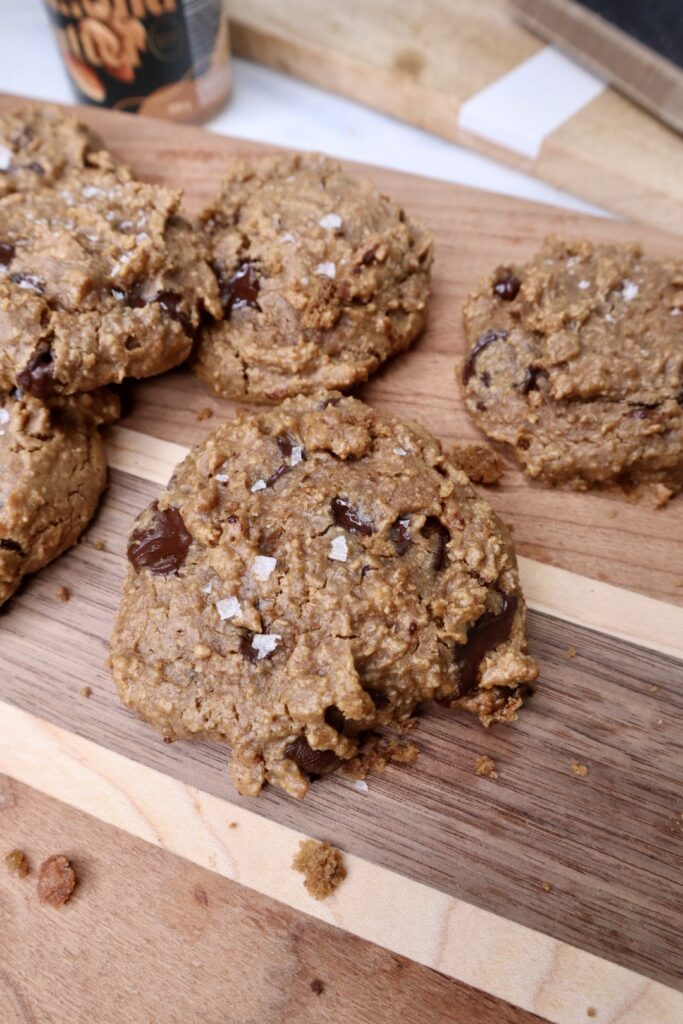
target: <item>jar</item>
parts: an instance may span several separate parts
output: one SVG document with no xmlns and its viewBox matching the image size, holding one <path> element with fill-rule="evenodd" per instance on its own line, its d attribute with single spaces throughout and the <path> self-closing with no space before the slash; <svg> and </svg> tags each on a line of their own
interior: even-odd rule
<svg viewBox="0 0 683 1024">
<path fill-rule="evenodd" d="M 83 102 L 178 121 L 202 121 L 214 115 L 228 100 L 231 84 L 228 21 L 222 0 L 45 0 L 65 65 L 79 100 Z"/>
</svg>

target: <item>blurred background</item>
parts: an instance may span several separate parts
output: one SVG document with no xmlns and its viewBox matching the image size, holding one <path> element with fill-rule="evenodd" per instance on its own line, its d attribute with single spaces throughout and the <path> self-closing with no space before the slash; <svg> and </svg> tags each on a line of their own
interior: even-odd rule
<svg viewBox="0 0 683 1024">
<path fill-rule="evenodd" d="M 683 4 L 678 0 L 521 0 L 422 0 L 380 0 L 331 4 L 325 0 L 242 0 L 22 0 L 21 5 L 5 0 L 0 9 L 0 91 L 66 103 L 77 101 L 182 120 L 203 121 L 211 131 L 292 147 L 323 150 L 331 154 L 581 210 L 625 216 L 683 232 L 683 151 L 679 131 L 683 124 Z"/>
</svg>

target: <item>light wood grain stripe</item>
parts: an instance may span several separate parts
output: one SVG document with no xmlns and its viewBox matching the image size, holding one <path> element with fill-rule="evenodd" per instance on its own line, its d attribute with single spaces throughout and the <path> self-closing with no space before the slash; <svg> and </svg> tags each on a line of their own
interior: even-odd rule
<svg viewBox="0 0 683 1024">
<path fill-rule="evenodd" d="M 533 609 L 674 657 L 683 658 L 683 608 L 527 558 L 519 557 L 522 584 L 529 606 Z M 113 468 L 162 485 L 167 483 L 176 464 L 188 454 L 188 448 L 120 427 L 112 427 L 107 433 L 107 444 L 110 463 Z"/>
<path fill-rule="evenodd" d="M 683 994 L 621 967 L 356 857 L 347 855 L 348 879 L 324 904 L 310 899 L 290 865 L 302 834 L 174 779 L 48 723 L 12 705 L 0 701 L 0 771 L 109 824 L 270 897 L 541 1016 L 554 1024 L 585 1024 L 587 1006 L 596 1006 L 600 1020 L 612 1024 L 679 1024 L 683 1016 Z"/>
</svg>

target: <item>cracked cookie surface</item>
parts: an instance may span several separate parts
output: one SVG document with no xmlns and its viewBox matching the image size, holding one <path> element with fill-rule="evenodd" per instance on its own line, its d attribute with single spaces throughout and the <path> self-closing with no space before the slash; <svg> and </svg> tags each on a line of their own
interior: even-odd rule
<svg viewBox="0 0 683 1024">
<path fill-rule="evenodd" d="M 106 455 L 98 427 L 117 419 L 119 406 L 117 397 L 101 390 L 90 394 L 65 398 L 48 407 L 30 396 L 0 395 L 0 606 L 12 595 L 25 575 L 36 572 L 74 544 L 94 513 L 107 479 Z"/>
<path fill-rule="evenodd" d="M 174 367 L 188 356 L 203 309 L 220 316 L 217 286 L 198 237 L 178 214 L 180 193 L 135 181 L 119 182 L 104 174 L 74 177 L 56 187 L 25 195 L 13 194 L 0 201 L 0 388 L 19 387 L 44 401 L 56 395 L 87 391 L 129 377 L 146 377 Z"/>
<path fill-rule="evenodd" d="M 330 771 L 357 752 L 360 737 L 367 729 L 407 719 L 421 701 L 435 698 L 478 714 L 484 723 L 514 718 L 526 683 L 536 678 L 536 665 L 526 652 L 526 612 L 510 538 L 486 501 L 477 495 L 465 475 L 444 456 L 438 443 L 419 427 L 379 413 L 350 397 L 290 399 L 274 410 L 236 417 L 209 436 L 176 470 L 167 490 L 135 522 L 128 540 L 129 569 L 111 645 L 113 677 L 122 700 L 170 739 L 197 736 L 228 741 L 232 747 L 232 775 L 239 792 L 253 796 L 269 780 L 301 798 L 311 777 Z"/>
<path fill-rule="evenodd" d="M 71 115 L 50 107 L 22 107 L 0 117 L 0 197 L 15 192 L 25 193 L 62 183 L 72 174 L 79 173 L 83 179 L 105 173 L 120 181 L 130 180 L 132 176 L 128 168 L 108 151 L 99 136 Z"/>
<path fill-rule="evenodd" d="M 523 266 L 499 267 L 469 299 L 463 312 L 469 351 L 462 368 L 462 384 L 467 410 L 489 437 L 510 445 L 530 477 L 580 490 L 597 485 L 640 496 L 660 505 L 683 487 L 683 263 L 647 258 L 638 245 L 597 245 L 548 239 L 536 257 Z"/>
<path fill-rule="evenodd" d="M 195 372 L 222 396 L 266 403 L 322 389 L 347 389 L 363 381 L 389 357 L 407 348 L 422 330 L 426 316 L 432 248 L 431 235 L 370 183 L 348 175 L 336 162 L 318 155 L 289 155 L 236 162 L 215 201 L 202 213 L 200 227 L 210 248 L 219 283 L 224 319 L 203 329 L 194 364 Z"/>
</svg>

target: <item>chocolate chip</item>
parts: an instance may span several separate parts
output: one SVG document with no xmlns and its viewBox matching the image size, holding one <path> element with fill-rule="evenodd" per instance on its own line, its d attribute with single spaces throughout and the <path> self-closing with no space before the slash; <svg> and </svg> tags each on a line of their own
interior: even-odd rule
<svg viewBox="0 0 683 1024">
<path fill-rule="evenodd" d="M 295 447 L 297 446 L 295 438 L 291 434 L 287 433 L 277 437 L 276 442 L 282 454 L 285 458 L 290 458 Z"/>
<path fill-rule="evenodd" d="M 518 277 L 514 274 L 510 268 L 501 267 L 497 272 L 495 281 L 493 287 L 493 292 L 500 298 L 505 301 L 513 301 L 517 296 L 521 286 L 521 282 Z"/>
<path fill-rule="evenodd" d="M 321 411 L 329 407 L 338 405 L 342 398 L 327 398 L 315 404 L 315 410 Z"/>
<path fill-rule="evenodd" d="M 282 463 L 265 481 L 266 487 L 270 488 L 276 483 L 278 479 L 290 471 L 292 467 Z"/>
<path fill-rule="evenodd" d="M 17 383 L 25 392 L 42 401 L 47 401 L 54 394 L 54 366 L 52 353 L 46 348 L 42 348 L 35 352 L 24 369 L 17 374 Z"/>
<path fill-rule="evenodd" d="M 483 658 L 488 651 L 495 648 L 509 638 L 518 603 L 518 597 L 499 591 L 502 601 L 502 607 L 498 613 L 486 612 L 470 626 L 465 644 L 455 649 L 456 661 L 460 669 L 459 679 L 456 690 L 452 696 L 457 699 L 470 693 L 476 688 L 478 680 L 478 669 Z"/>
<path fill-rule="evenodd" d="M 242 635 L 240 641 L 240 652 L 243 658 L 251 663 L 255 663 L 258 659 L 258 650 L 253 645 L 253 633 L 247 632 Z"/>
<path fill-rule="evenodd" d="M 0 550 L 13 551 L 23 555 L 23 549 L 20 543 L 11 538 L 0 538 Z"/>
<path fill-rule="evenodd" d="M 111 287 L 111 295 L 118 300 L 133 308 L 142 308 L 148 304 L 148 300 L 143 298 L 138 288 L 135 287 L 129 290 L 116 287 Z"/>
<path fill-rule="evenodd" d="M 166 290 L 158 293 L 154 299 L 164 311 L 168 313 L 171 318 L 180 323 L 184 331 L 188 336 L 192 335 L 194 330 L 192 322 L 189 316 L 179 308 L 183 296 L 175 292 Z"/>
<path fill-rule="evenodd" d="M 151 524 L 134 530 L 129 542 L 127 553 L 129 560 L 137 572 L 146 567 L 155 575 L 167 575 L 178 571 L 185 561 L 192 539 L 186 528 L 181 514 L 178 508 L 172 506 L 161 511 L 155 503 L 152 507 L 154 511 Z"/>
<path fill-rule="evenodd" d="M 344 715 L 336 705 L 331 705 L 325 710 L 324 719 L 327 725 L 334 729 L 339 733 L 343 733 L 346 722 L 346 719 Z"/>
<path fill-rule="evenodd" d="M 7 266 L 10 264 L 15 254 L 15 247 L 12 243 L 2 242 L 0 245 L 0 265 Z"/>
<path fill-rule="evenodd" d="M 659 403 L 639 403 L 633 406 L 626 415 L 631 419 L 642 420 L 649 418 L 651 412 L 658 407 Z"/>
<path fill-rule="evenodd" d="M 508 336 L 508 331 L 502 330 L 489 330 L 479 337 L 473 346 L 464 364 L 462 374 L 463 383 L 467 384 L 475 372 L 476 363 L 477 359 L 481 352 L 491 344 L 498 340 L 505 340 Z"/>
<path fill-rule="evenodd" d="M 363 255 L 361 259 L 362 264 L 366 266 L 372 265 L 375 261 L 375 251 L 372 249 L 368 249 Z"/>
<path fill-rule="evenodd" d="M 483 385 L 488 389 L 491 385 L 492 380 L 490 374 L 488 371 L 484 371 L 479 375 L 479 379 Z"/>
<path fill-rule="evenodd" d="M 538 390 L 537 379 L 540 372 L 539 370 L 530 366 L 526 368 L 523 379 L 518 386 L 520 393 L 525 395 L 534 390 Z"/>
<path fill-rule="evenodd" d="M 29 290 L 41 295 L 44 293 L 45 283 L 39 276 L 18 272 L 9 275 L 9 279 L 15 284 L 22 288 Z"/>
<path fill-rule="evenodd" d="M 410 529 L 410 516 L 401 516 L 395 520 L 391 527 L 389 536 L 399 556 L 404 555 L 412 543 L 412 537 Z"/>
<path fill-rule="evenodd" d="M 316 978 L 310 984 L 311 991 L 318 996 L 321 995 L 324 990 L 324 984 L 321 980 Z"/>
<path fill-rule="evenodd" d="M 226 278 L 214 267 L 218 281 L 220 300 L 227 319 L 233 310 L 249 306 L 253 308 L 260 309 L 257 299 L 260 289 L 259 280 L 254 267 L 250 261 L 244 261 L 230 277 Z"/>
<path fill-rule="evenodd" d="M 372 701 L 376 709 L 380 710 L 388 706 L 389 702 L 388 698 L 380 691 L 372 688 L 366 688 L 365 691 Z"/>
<path fill-rule="evenodd" d="M 435 542 L 432 567 L 435 572 L 439 572 L 443 570 L 448 563 L 447 550 L 447 545 L 451 537 L 450 532 L 437 516 L 429 516 L 426 520 L 421 532 L 426 538 L 435 538 Z"/>
<path fill-rule="evenodd" d="M 298 766 L 301 771 L 314 776 L 325 774 L 335 769 L 339 763 L 339 759 L 333 751 L 327 750 L 316 750 L 311 748 L 305 736 L 301 735 L 296 740 L 285 745 L 284 754 Z"/>
<path fill-rule="evenodd" d="M 418 628 L 417 624 L 415 621 L 411 621 L 409 625 L 408 630 L 409 635 L 414 635 Z"/>
<path fill-rule="evenodd" d="M 365 536 L 371 536 L 375 531 L 374 526 L 370 520 L 363 516 L 359 510 L 350 504 L 347 500 L 338 496 L 332 499 L 330 507 L 335 524 L 340 526 L 350 532 Z"/>
</svg>

